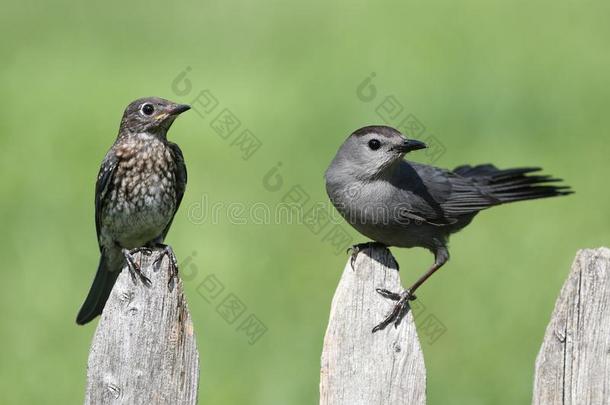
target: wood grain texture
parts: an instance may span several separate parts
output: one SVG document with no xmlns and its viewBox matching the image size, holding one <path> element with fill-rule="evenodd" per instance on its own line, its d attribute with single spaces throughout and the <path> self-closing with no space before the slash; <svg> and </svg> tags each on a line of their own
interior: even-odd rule
<svg viewBox="0 0 610 405">
<path fill-rule="evenodd" d="M 155 250 L 151 256 L 136 254 L 136 262 L 141 261 L 142 271 L 153 283 L 148 288 L 139 280 L 134 284 L 127 269 L 123 269 L 107 302 L 95 333 L 89 355 L 85 404 L 196 404 L 199 372 L 198 352 L 192 323 L 183 293 L 182 284 L 179 280 L 169 285 L 168 257 L 164 258 L 159 269 L 153 268 L 152 263 L 161 254 Z"/>
<path fill-rule="evenodd" d="M 392 310 L 393 303 L 377 293 L 375 288 L 382 288 L 397 292 L 403 291 L 393 255 L 387 249 L 374 247 L 367 249 L 359 254 L 355 263 L 355 269 L 351 268 L 349 260 L 345 268 L 332 302 L 330 317 L 324 341 L 321 363 L 320 394 L 320 405 L 361 405 L 426 404 L 426 374 L 423 356 L 412 315 L 408 312 L 398 329 L 392 325 L 374 334 L 370 331 Z"/>
<path fill-rule="evenodd" d="M 536 361 L 533 400 L 534 405 L 577 404 L 610 404 L 610 250 L 606 248 L 579 250 L 572 266 L 571 272 L 562 289 L 558 298 L 539 353 Z"/>
</svg>

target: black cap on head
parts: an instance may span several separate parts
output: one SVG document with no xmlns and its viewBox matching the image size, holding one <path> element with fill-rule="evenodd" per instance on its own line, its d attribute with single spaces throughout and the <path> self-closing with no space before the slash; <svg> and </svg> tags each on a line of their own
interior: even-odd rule
<svg viewBox="0 0 610 405">
<path fill-rule="evenodd" d="M 366 126 L 359 129 L 353 132 L 352 135 L 357 136 L 362 136 L 373 133 L 383 136 L 388 137 L 399 136 L 403 135 L 397 130 L 391 127 L 382 125 L 369 125 L 371 126 Z"/>
</svg>

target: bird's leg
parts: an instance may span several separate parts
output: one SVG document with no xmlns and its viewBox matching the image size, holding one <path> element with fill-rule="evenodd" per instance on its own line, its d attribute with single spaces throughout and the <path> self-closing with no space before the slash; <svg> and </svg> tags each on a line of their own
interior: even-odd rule
<svg viewBox="0 0 610 405">
<path fill-rule="evenodd" d="M 157 243 L 155 246 L 162 249 L 162 253 L 153 263 L 154 267 L 155 265 L 158 270 L 160 268 L 163 257 L 167 256 L 169 261 L 169 266 L 170 278 L 167 285 L 171 285 L 171 284 L 177 276 L 178 272 L 178 264 L 177 259 L 173 250 L 171 246 L 160 243 Z"/>
<path fill-rule="evenodd" d="M 356 244 L 348 248 L 347 252 L 350 253 L 350 264 L 353 270 L 354 269 L 355 261 L 359 253 L 367 249 L 378 247 L 383 248 L 388 248 L 385 244 L 378 242 L 366 242 L 362 243 Z M 396 263 L 397 268 L 398 270 L 398 263 Z"/>
<path fill-rule="evenodd" d="M 403 319 L 410 309 L 409 302 L 417 298 L 414 293 L 429 277 L 447 262 L 449 255 L 446 247 L 443 246 L 438 248 L 435 253 L 435 264 L 409 288 L 405 290 L 400 294 L 394 293 L 384 289 L 376 289 L 377 292 L 384 297 L 393 301 L 397 301 L 390 314 L 372 330 L 373 333 L 386 328 L 389 324 L 394 323 L 394 327 L 398 327 Z"/>
<path fill-rule="evenodd" d="M 141 271 L 141 266 L 135 262 L 133 255 L 133 250 L 131 251 L 127 249 L 123 248 L 121 251 L 125 258 L 130 275 L 134 284 L 137 282 L 136 276 L 141 280 L 144 285 L 148 287 L 151 286 L 151 282 L 149 278 L 144 275 Z"/>
<path fill-rule="evenodd" d="M 141 253 L 140 257 L 139 258 L 138 266 L 141 270 L 142 256 L 143 255 L 149 256 L 153 253 L 153 249 L 147 246 L 142 246 L 130 250 L 130 254 L 133 256 L 136 253 Z M 150 285 L 150 281 L 147 277 L 148 283 L 145 282 L 145 284 Z"/>
</svg>

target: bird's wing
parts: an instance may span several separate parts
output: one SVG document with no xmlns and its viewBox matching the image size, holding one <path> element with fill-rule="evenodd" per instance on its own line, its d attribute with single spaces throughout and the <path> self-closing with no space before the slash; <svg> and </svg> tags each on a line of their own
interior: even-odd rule
<svg viewBox="0 0 610 405">
<path fill-rule="evenodd" d="M 401 217 L 418 222 L 424 222 L 429 224 L 439 226 L 448 225 L 456 221 L 450 219 L 445 216 L 441 204 L 451 194 L 451 185 L 445 176 L 440 172 L 428 169 L 433 167 L 414 164 L 402 161 L 397 174 L 391 178 L 394 188 L 397 192 L 398 201 L 393 203 L 393 205 L 400 204 L 401 207 L 399 213 Z"/>
<path fill-rule="evenodd" d="M 102 249 L 100 237 L 101 231 L 101 218 L 106 198 L 111 190 L 113 182 L 112 179 L 114 175 L 118 161 L 118 159 L 112 150 L 110 150 L 105 157 L 101 165 L 96 182 L 95 193 L 95 210 L 96 232 L 98 240 L 98 244 L 101 252 Z"/>
<path fill-rule="evenodd" d="M 175 209 L 171 219 L 162 234 L 164 240 L 173 221 L 173 219 L 179 207 L 185 191 L 187 180 L 187 171 L 182 152 L 178 145 L 169 141 L 168 144 L 172 152 L 176 166 L 174 172 L 175 180 L 174 185 L 175 189 L 176 201 Z"/>
<path fill-rule="evenodd" d="M 452 171 L 425 165 L 412 164 L 425 188 L 425 192 L 430 195 L 444 218 L 451 221 L 462 216 L 469 216 L 487 208 L 501 204 L 511 202 L 570 194 L 571 190 L 566 186 L 557 186 L 549 184 L 562 180 L 548 175 L 531 174 L 542 170 L 537 167 L 525 167 L 505 169 L 499 169 L 490 164 L 471 166 L 466 165 L 458 167 Z"/>
<path fill-rule="evenodd" d="M 497 198 L 486 185 L 485 182 L 480 182 L 475 178 L 466 177 L 456 173 L 446 170 L 445 174 L 451 187 L 451 191 L 440 204 L 446 216 L 454 218 L 464 215 L 469 215 L 474 214 L 489 207 L 500 204 L 502 201 Z"/>
<path fill-rule="evenodd" d="M 480 187 L 475 180 L 447 170 L 427 165 L 405 162 L 400 169 L 399 187 L 402 191 L 404 200 L 410 202 L 404 216 L 408 218 L 438 226 L 450 225 L 456 222 L 460 216 L 473 214 L 481 210 L 500 203 L 495 197 L 486 192 L 485 187 Z"/>
</svg>

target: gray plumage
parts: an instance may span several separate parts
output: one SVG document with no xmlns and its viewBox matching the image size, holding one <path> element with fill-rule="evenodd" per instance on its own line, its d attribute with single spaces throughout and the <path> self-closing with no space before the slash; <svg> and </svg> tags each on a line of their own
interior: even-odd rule
<svg viewBox="0 0 610 405">
<path fill-rule="evenodd" d="M 186 168 L 181 150 L 177 145 L 167 140 L 166 135 L 175 118 L 190 107 L 159 98 L 152 97 L 135 100 L 127 107 L 122 118 L 118 136 L 102 162 L 95 187 L 95 217 L 97 237 L 101 255 L 99 266 L 90 291 L 77 317 L 77 324 L 85 324 L 100 314 L 122 267 L 127 264 L 131 271 L 138 273 L 139 269 L 130 257 L 130 251 L 139 248 L 146 250 L 161 245 L 172 255 L 170 248 L 162 244 L 183 196 L 187 179 Z M 141 280 L 146 282 L 146 278 L 140 273 Z"/>
<path fill-rule="evenodd" d="M 409 289 L 399 296 L 386 291 L 379 291 L 382 295 L 397 300 L 402 307 L 396 309 L 376 330 L 383 328 L 393 321 L 399 324 L 407 301 L 414 298 L 413 292 L 435 271 L 449 259 L 447 244 L 449 236 L 467 226 L 479 211 L 504 203 L 571 194 L 570 188 L 550 184 L 561 180 L 544 175 L 533 174 L 541 169 L 534 167 L 517 168 L 501 170 L 490 164 L 458 167 L 452 171 L 404 160 L 404 155 L 410 151 L 427 147 L 422 142 L 406 139 L 395 129 L 385 126 L 368 126 L 355 131 L 341 146 L 325 174 L 327 192 L 333 204 L 344 218 L 359 232 L 378 243 L 387 246 L 408 247 L 422 247 L 430 250 L 435 256 L 435 262 L 431 269 Z M 357 254 L 361 245 L 357 245 L 354 253 Z"/>
</svg>

